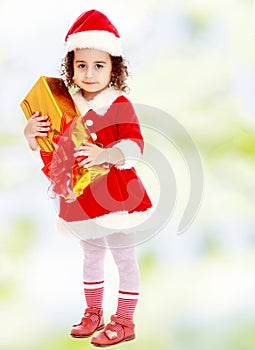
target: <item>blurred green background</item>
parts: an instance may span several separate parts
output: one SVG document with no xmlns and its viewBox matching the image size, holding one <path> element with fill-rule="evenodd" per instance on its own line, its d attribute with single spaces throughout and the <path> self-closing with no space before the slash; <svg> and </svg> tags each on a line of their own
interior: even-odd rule
<svg viewBox="0 0 255 350">
<path fill-rule="evenodd" d="M 71 339 L 68 334 L 71 325 L 79 320 L 84 307 L 82 284 L 82 257 L 78 240 L 74 237 L 58 233 L 56 226 L 56 214 L 54 206 L 47 194 L 48 184 L 40 170 L 41 164 L 38 154 L 30 152 L 23 136 L 25 119 L 18 104 L 40 75 L 57 76 L 63 52 L 63 39 L 69 27 L 80 13 L 91 8 L 96 8 L 106 13 L 118 27 L 132 72 L 130 98 L 135 102 L 151 105 L 167 112 L 176 118 L 190 134 L 199 149 L 204 170 L 205 186 L 201 208 L 194 222 L 184 234 L 176 235 L 176 228 L 186 199 L 184 189 L 189 178 L 179 160 L 173 165 L 180 194 L 177 209 L 169 223 L 159 235 L 137 247 L 142 277 L 142 292 L 136 315 L 137 340 L 116 346 L 124 349 L 195 350 L 254 350 L 255 344 L 255 217 L 254 213 L 255 197 L 255 50 L 253 2 L 249 0 L 139 1 L 131 0 L 127 3 L 119 1 L 46 1 L 41 2 L 1 0 L 0 68 L 1 72 L 0 183 L 1 224 L 0 229 L 0 350 L 75 350 L 92 348 L 89 341 Z M 118 284 L 116 268 L 108 254 L 106 268 L 105 314 L 108 318 L 113 312 L 116 306 Z"/>
</svg>

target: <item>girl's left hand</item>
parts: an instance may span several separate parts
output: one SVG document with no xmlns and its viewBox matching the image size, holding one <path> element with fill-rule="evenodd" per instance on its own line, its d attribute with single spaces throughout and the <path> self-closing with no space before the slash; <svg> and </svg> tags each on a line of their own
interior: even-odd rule
<svg viewBox="0 0 255 350">
<path fill-rule="evenodd" d="M 87 158 L 81 160 L 78 164 L 79 166 L 83 166 L 85 168 L 91 167 L 91 166 L 104 163 L 106 161 L 105 158 L 105 152 L 106 150 L 94 144 L 84 142 L 81 146 L 75 148 L 75 151 L 74 156 L 77 157 L 85 157 Z"/>
</svg>

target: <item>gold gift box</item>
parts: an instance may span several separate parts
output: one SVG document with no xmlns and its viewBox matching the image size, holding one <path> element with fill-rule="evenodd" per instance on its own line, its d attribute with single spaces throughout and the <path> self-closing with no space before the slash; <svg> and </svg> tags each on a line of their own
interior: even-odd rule
<svg viewBox="0 0 255 350">
<path fill-rule="evenodd" d="M 41 76 L 28 93 L 20 105 L 27 119 L 29 119 L 37 110 L 43 115 L 49 116 L 51 124 L 51 129 L 48 133 L 48 137 L 36 137 L 41 150 L 48 152 L 54 151 L 53 136 L 59 134 L 60 130 L 61 119 L 64 113 L 67 123 L 75 117 L 80 115 L 79 111 L 74 102 L 65 85 L 63 79 L 52 77 Z"/>
<path fill-rule="evenodd" d="M 66 125 L 67 124 L 76 118 L 75 124 L 72 129 L 71 138 L 75 146 L 80 146 L 83 141 L 94 143 L 86 126 L 82 121 L 82 118 L 79 111 L 62 79 L 53 77 L 41 76 L 28 93 L 20 105 L 27 119 L 29 119 L 37 110 L 43 115 L 49 116 L 49 120 L 51 123 L 51 129 L 48 133 L 47 137 L 37 137 L 38 143 L 43 153 L 54 152 L 55 148 L 53 140 L 54 136 L 60 135 L 62 117 L 64 116 Z M 71 187 L 72 191 L 76 197 L 80 196 L 85 188 L 88 185 L 99 177 L 108 173 L 109 169 L 99 165 L 88 168 L 78 167 L 73 167 L 73 174 L 76 173 L 72 180 Z M 72 198 L 69 196 L 65 196 L 67 200 Z"/>
</svg>

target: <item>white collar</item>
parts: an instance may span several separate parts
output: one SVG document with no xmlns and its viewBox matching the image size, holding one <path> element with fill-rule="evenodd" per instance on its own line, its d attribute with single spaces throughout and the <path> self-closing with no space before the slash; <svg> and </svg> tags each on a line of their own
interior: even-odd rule
<svg viewBox="0 0 255 350">
<path fill-rule="evenodd" d="M 80 112 L 83 117 L 90 109 L 91 109 L 95 111 L 98 115 L 103 116 L 107 111 L 112 104 L 118 97 L 122 95 L 119 91 L 115 90 L 113 87 L 109 87 L 104 90 L 93 98 L 92 100 L 88 101 L 83 97 L 82 92 L 83 91 L 79 90 L 72 95 L 72 97 Z"/>
</svg>

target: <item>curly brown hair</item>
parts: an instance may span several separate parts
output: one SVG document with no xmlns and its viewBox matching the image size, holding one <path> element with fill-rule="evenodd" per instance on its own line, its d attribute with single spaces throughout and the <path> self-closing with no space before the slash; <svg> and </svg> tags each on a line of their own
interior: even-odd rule
<svg viewBox="0 0 255 350">
<path fill-rule="evenodd" d="M 129 75 L 127 63 L 125 59 L 121 56 L 111 56 L 110 54 L 112 65 L 112 76 L 110 84 L 112 86 L 117 90 L 122 91 L 127 93 L 130 90 L 126 83 L 126 80 Z M 74 77 L 74 70 L 73 66 L 74 56 L 74 51 L 69 51 L 66 55 L 62 60 L 60 73 L 64 80 L 68 88 L 74 87 L 73 75 Z"/>
</svg>

